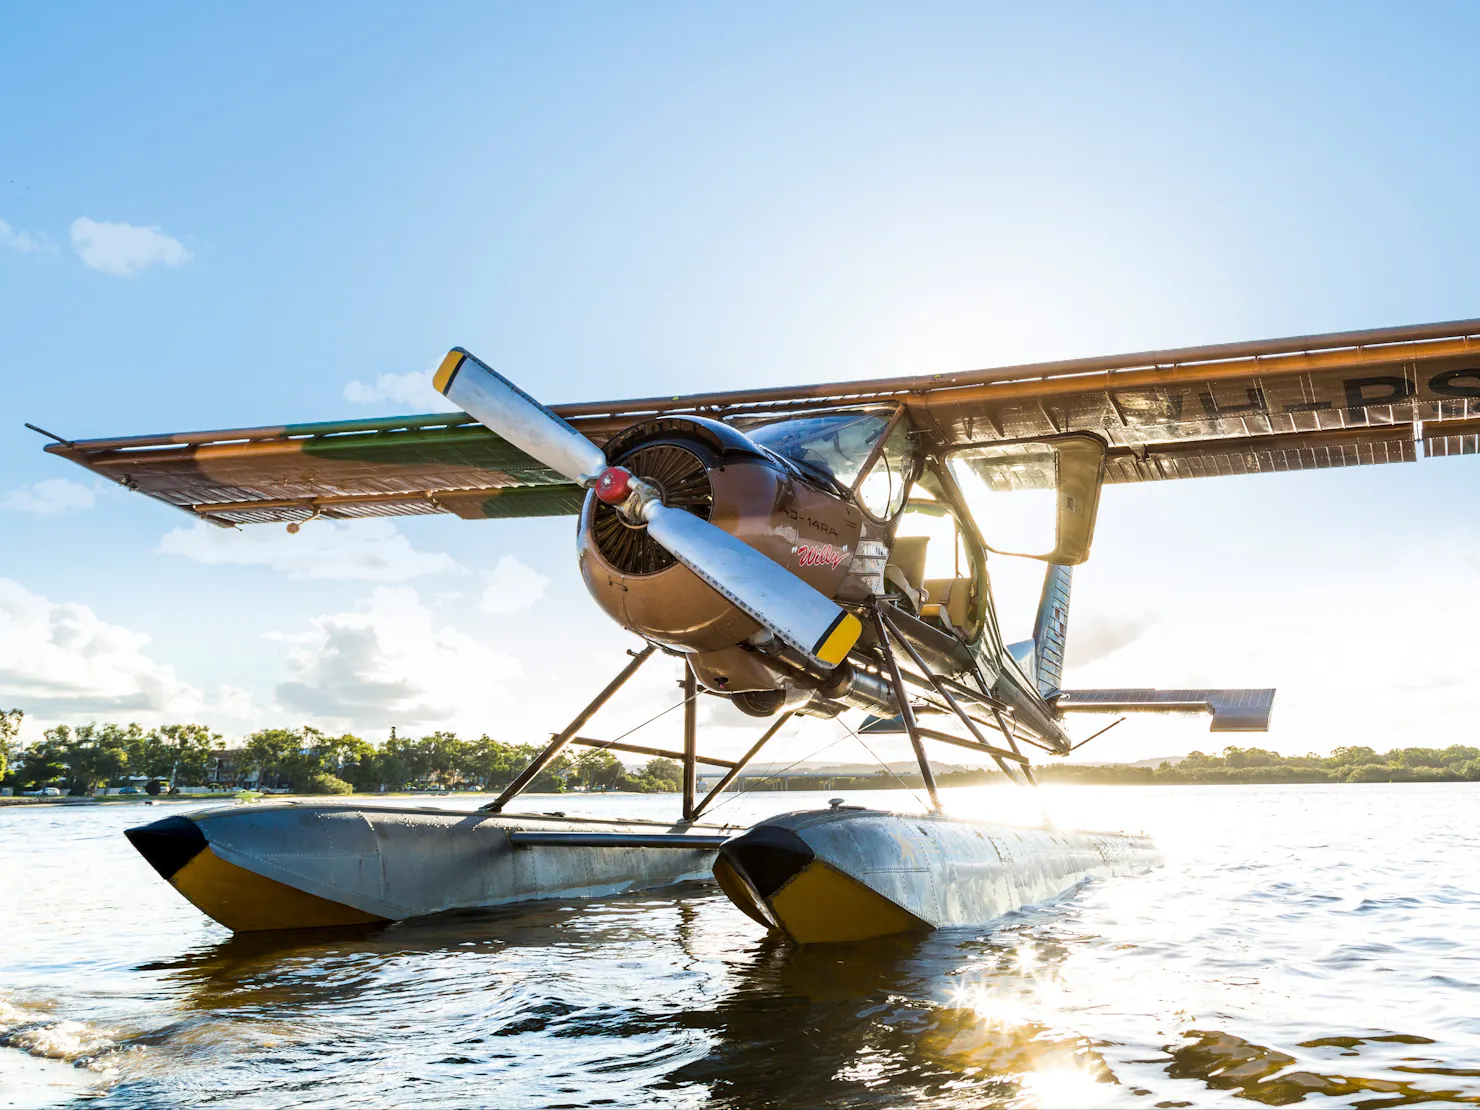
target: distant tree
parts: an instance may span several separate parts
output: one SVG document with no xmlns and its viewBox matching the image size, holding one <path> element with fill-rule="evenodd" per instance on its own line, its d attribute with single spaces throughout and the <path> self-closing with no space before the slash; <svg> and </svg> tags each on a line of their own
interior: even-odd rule
<svg viewBox="0 0 1480 1110">
<path fill-rule="evenodd" d="M 174 724 L 162 726 L 158 731 L 165 742 L 173 752 L 174 760 L 173 780 L 176 784 L 197 785 L 204 784 L 210 775 L 214 751 L 222 742 L 222 736 L 202 724 Z"/>
<path fill-rule="evenodd" d="M 464 745 L 454 733 L 446 731 L 438 731 L 418 742 L 417 749 L 424 766 L 424 774 L 445 786 L 451 785 L 457 780 L 459 768 L 464 764 Z"/>
<path fill-rule="evenodd" d="M 68 766 L 68 792 L 74 796 L 90 794 L 98 787 L 123 776 L 128 769 L 130 752 L 141 746 L 144 736 L 143 727 L 134 722 L 126 726 L 114 724 L 99 725 L 93 723 L 77 727 L 69 741 L 59 745 L 58 755 Z"/>
<path fill-rule="evenodd" d="M 590 749 L 574 761 L 574 769 L 577 779 L 587 790 L 598 789 L 604 791 L 615 787 L 625 771 L 623 766 L 609 751 L 598 749 Z"/>
<path fill-rule="evenodd" d="M 127 770 L 132 775 L 142 775 L 147 777 L 146 790 L 152 794 L 160 793 L 160 783 L 169 781 L 173 768 L 173 755 L 158 728 L 146 733 L 141 729 L 127 737 L 125 744 L 127 755 Z"/>
<path fill-rule="evenodd" d="M 0 711 L 0 783 L 7 778 L 12 755 L 16 750 L 18 734 L 25 713 L 19 709 L 12 709 L 8 711 Z"/>
<path fill-rule="evenodd" d="M 682 767 L 677 761 L 664 758 L 655 758 L 648 761 L 638 773 L 623 777 L 622 788 L 647 793 L 674 792 L 682 791 Z"/>
<path fill-rule="evenodd" d="M 560 793 L 565 791 L 570 780 L 575 777 L 573 762 L 568 756 L 562 754 L 554 759 L 537 775 L 531 780 L 526 789 L 538 793 Z M 521 770 L 536 758 L 543 751 L 543 746 L 529 745 L 519 745 L 516 749 L 518 764 Z"/>
<path fill-rule="evenodd" d="M 424 779 L 428 771 L 426 754 L 417 741 L 399 737 L 393 727 L 391 735 L 382 748 L 380 755 L 384 781 L 390 790 L 404 790 L 408 784 Z"/>
<path fill-rule="evenodd" d="M 247 737 L 243 755 L 246 769 L 258 771 L 262 785 L 286 784 L 294 790 L 307 779 L 308 775 L 319 769 L 315 758 L 307 750 L 321 734 L 311 729 L 292 730 L 278 728 L 258 730 Z"/>
<path fill-rule="evenodd" d="M 373 746 L 358 736 L 347 733 L 339 736 L 319 735 L 311 750 L 323 771 L 345 780 L 354 780 L 362 774 L 362 765 L 373 764 L 375 755 Z"/>
<path fill-rule="evenodd" d="M 494 740 L 484 733 L 478 740 L 465 745 L 460 773 L 468 780 L 478 782 L 488 789 L 501 789 L 510 783 L 527 762 L 520 750 L 511 745 Z"/>
<path fill-rule="evenodd" d="M 323 771 L 318 771 L 310 774 L 298 789 L 300 793 L 327 795 L 341 795 L 351 793 L 353 789 L 352 785 L 339 777 Z"/>
<path fill-rule="evenodd" d="M 1443 767 L 1447 763 L 1445 754 L 1438 749 L 1413 747 L 1395 750 L 1387 754 L 1386 759 L 1388 763 L 1406 767 Z"/>
<path fill-rule="evenodd" d="M 62 785 L 69 768 L 64 757 L 73 732 L 69 726 L 59 725 L 45 731 L 42 739 L 19 751 L 20 761 L 15 776 L 22 790 Z"/>
<path fill-rule="evenodd" d="M 1385 764 L 1373 762 L 1350 767 L 1344 781 L 1353 783 L 1372 782 L 1388 782 L 1393 781 L 1393 773 L 1391 768 Z"/>
</svg>

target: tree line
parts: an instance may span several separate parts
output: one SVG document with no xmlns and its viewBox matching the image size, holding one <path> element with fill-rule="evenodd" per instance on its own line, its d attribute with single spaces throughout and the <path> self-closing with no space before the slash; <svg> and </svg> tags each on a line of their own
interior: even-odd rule
<svg viewBox="0 0 1480 1110">
<path fill-rule="evenodd" d="M 1381 753 L 1368 746 L 1345 746 L 1336 748 L 1329 756 L 1289 756 L 1259 748 L 1226 747 L 1218 756 L 1195 751 L 1179 762 L 1166 761 L 1153 768 L 1120 764 L 1044 766 L 1038 777 L 1056 781 L 1113 784 L 1240 784 L 1433 782 L 1480 781 L 1480 747 L 1453 745 L 1444 748 L 1414 747 L 1394 749 Z"/>
<path fill-rule="evenodd" d="M 200 724 L 169 724 L 146 730 L 141 724 L 60 725 L 47 729 L 40 740 L 21 749 L 16 742 L 23 713 L 15 710 L 0 713 L 0 784 L 20 791 L 54 787 L 69 795 L 82 795 L 142 778 L 149 794 L 176 787 L 218 784 L 232 790 L 258 775 L 258 786 L 319 795 L 423 789 L 502 789 L 540 752 L 539 746 L 506 744 L 484 735 L 469 742 L 446 730 L 416 739 L 398 736 L 395 728 L 386 742 L 378 746 L 352 734 L 332 735 L 311 727 L 262 729 L 250 735 L 241 748 L 226 750 L 221 735 Z M 529 785 L 530 791 L 561 792 L 572 789 L 660 792 L 681 790 L 681 768 L 673 760 L 653 759 L 637 771 L 629 770 L 608 751 L 592 749 L 555 758 Z"/>
<path fill-rule="evenodd" d="M 1156 767 L 1125 764 L 1068 764 L 1046 761 L 1033 765 L 1038 781 L 1095 784 L 1186 785 L 1229 784 L 1445 782 L 1480 781 L 1480 748 L 1453 744 L 1443 749 L 1420 747 L 1394 749 L 1381 753 L 1368 746 L 1340 746 L 1329 755 L 1286 756 L 1265 749 L 1228 746 L 1220 755 L 1194 751 L 1180 761 L 1165 761 Z M 923 784 L 919 773 L 898 773 L 880 770 L 868 775 L 838 776 L 796 776 L 787 780 L 785 788 L 795 790 L 919 789 Z M 975 786 L 1004 781 L 999 770 L 954 770 L 936 775 L 939 786 Z"/>
<path fill-rule="evenodd" d="M 337 794 L 424 789 L 502 789 L 540 752 L 537 745 L 511 745 L 483 735 L 469 742 L 445 730 L 415 739 L 392 734 L 379 746 L 352 734 L 332 735 L 311 727 L 262 729 L 250 735 L 242 748 L 226 750 L 221 735 L 198 723 L 167 724 L 147 730 L 138 724 L 59 725 L 46 730 L 41 740 L 22 748 L 17 743 L 22 711 L 0 711 L 0 785 L 20 791 L 54 786 L 70 795 L 84 795 L 106 786 L 143 779 L 150 794 L 178 786 L 220 785 L 233 790 L 257 773 L 259 786 L 302 793 Z M 1480 781 L 1480 747 L 1452 745 L 1445 748 L 1411 747 L 1379 752 L 1368 746 L 1339 746 L 1328 756 L 1287 756 L 1264 749 L 1229 746 L 1220 754 L 1194 753 L 1158 766 L 1041 764 L 1034 769 L 1040 781 L 1098 784 L 1247 784 Z M 681 790 L 680 764 L 658 757 L 634 772 L 605 750 L 589 749 L 558 757 L 529 784 L 533 792 L 561 792 L 573 789 L 668 792 Z M 885 789 L 920 786 L 919 775 L 881 772 L 870 775 L 793 777 L 777 789 Z M 969 786 L 1001 780 L 1000 772 L 985 770 L 948 772 L 938 777 L 941 786 Z"/>
</svg>

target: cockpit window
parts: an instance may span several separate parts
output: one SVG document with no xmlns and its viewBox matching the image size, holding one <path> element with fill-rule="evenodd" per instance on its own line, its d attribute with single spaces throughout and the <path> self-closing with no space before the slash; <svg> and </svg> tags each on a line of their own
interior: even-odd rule
<svg viewBox="0 0 1480 1110">
<path fill-rule="evenodd" d="M 892 414 L 889 410 L 869 410 L 803 416 L 743 429 L 751 439 L 778 454 L 815 471 L 820 471 L 846 487 L 851 487 L 889 425 Z"/>
<path fill-rule="evenodd" d="M 877 519 L 887 522 L 893 518 L 903 506 L 911 482 L 915 476 L 916 453 L 910 440 L 907 418 L 901 417 L 890 434 L 879 456 L 859 486 L 858 499 L 863 508 Z"/>
</svg>

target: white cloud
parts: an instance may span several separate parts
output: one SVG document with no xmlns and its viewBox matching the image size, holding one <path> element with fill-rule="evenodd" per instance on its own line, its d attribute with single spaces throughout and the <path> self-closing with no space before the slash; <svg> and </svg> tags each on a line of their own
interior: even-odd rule
<svg viewBox="0 0 1480 1110">
<path fill-rule="evenodd" d="M 92 509 L 96 499 L 96 491 L 87 485 L 63 478 L 54 478 L 19 487 L 9 492 L 0 503 L 0 508 L 40 515 L 53 515 L 75 510 Z"/>
<path fill-rule="evenodd" d="M 194 712 L 200 705 L 200 692 L 179 678 L 172 667 L 154 661 L 144 650 L 151 637 L 101 620 L 86 604 L 54 603 L 29 591 L 13 580 L 0 578 L 0 702 L 23 709 L 32 719 L 49 720 L 81 714 L 118 715 L 136 719 L 154 714 Z"/>
<path fill-rule="evenodd" d="M 458 411 L 455 407 L 432 386 L 432 372 L 409 371 L 401 374 L 382 373 L 371 383 L 352 379 L 343 389 L 343 397 L 351 403 L 365 405 L 389 402 L 416 407 L 422 411 Z"/>
<path fill-rule="evenodd" d="M 25 254 L 49 254 L 55 251 L 55 246 L 44 233 L 13 229 L 6 221 L 0 219 L 0 250 L 8 250 Z"/>
<path fill-rule="evenodd" d="M 156 226 L 142 227 L 123 223 L 101 222 L 80 216 L 71 224 L 70 233 L 73 250 L 89 268 L 114 276 L 131 276 L 140 270 L 156 264 L 180 268 L 194 257 L 179 241 Z"/>
<path fill-rule="evenodd" d="M 499 559 L 494 570 L 485 574 L 488 583 L 480 602 L 480 609 L 485 613 L 497 615 L 514 613 L 530 607 L 543 596 L 551 580 L 512 556 L 505 555 Z"/>
<path fill-rule="evenodd" d="M 298 534 L 289 534 L 283 528 L 253 527 L 241 530 L 223 529 L 203 523 L 170 531 L 161 538 L 158 552 L 182 556 L 207 565 L 229 564 L 267 566 L 295 580 L 332 580 L 401 581 L 420 576 L 455 570 L 459 566 L 448 554 L 416 550 L 390 521 L 370 520 L 348 523 L 320 520 L 306 523 Z"/>
<path fill-rule="evenodd" d="M 261 715 L 251 692 L 243 688 L 227 684 L 220 684 L 212 708 L 225 716 L 241 722 L 256 722 Z"/>
<path fill-rule="evenodd" d="M 1188 566 L 1179 574 L 1161 565 L 1152 615 L 1120 635 L 1120 647 L 1066 668 L 1065 685 L 1071 688 L 1159 686 L 1164 688 L 1273 687 L 1278 689 L 1270 732 L 1250 735 L 1207 734 L 1207 718 L 1160 722 L 1139 716 L 1083 750 L 1084 759 L 1135 759 L 1195 748 L 1217 751 L 1229 744 L 1264 747 L 1285 753 L 1326 752 L 1342 744 L 1368 744 L 1382 752 L 1395 747 L 1469 742 L 1480 699 L 1472 679 L 1473 629 L 1480 620 L 1480 568 L 1468 543 L 1435 539 L 1421 548 L 1392 549 L 1359 565 L 1340 565 L 1328 554 L 1304 564 L 1286 566 L 1279 580 L 1256 579 L 1257 589 L 1238 583 L 1231 598 L 1210 599 L 1199 568 Z M 1071 733 L 1082 737 L 1109 721 L 1105 717 L 1070 718 Z M 1069 653 L 1075 654 L 1076 617 L 1070 616 Z M 1400 597 L 1385 597 L 1389 583 L 1402 583 Z"/>
<path fill-rule="evenodd" d="M 326 726 L 364 731 L 449 725 L 470 733 L 498 731 L 507 721 L 512 682 L 524 674 L 520 661 L 446 624 L 441 624 L 411 587 L 379 587 L 363 609 L 317 617 L 306 634 L 275 637 L 288 644 L 289 677 L 275 692 L 283 708 L 309 715 Z"/>
</svg>

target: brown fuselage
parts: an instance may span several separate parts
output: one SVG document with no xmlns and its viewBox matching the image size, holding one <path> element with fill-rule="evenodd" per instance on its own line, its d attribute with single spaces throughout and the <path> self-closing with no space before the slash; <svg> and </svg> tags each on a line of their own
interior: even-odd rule
<svg viewBox="0 0 1480 1110">
<path fill-rule="evenodd" d="M 835 597 L 847 576 L 864 525 L 861 511 L 842 496 L 808 480 L 728 426 L 713 421 L 669 418 L 632 426 L 607 445 L 608 456 L 614 464 L 632 465 L 636 472 L 663 448 L 679 448 L 693 457 L 693 473 L 685 479 L 689 491 L 703 483 L 696 473 L 701 466 L 708 483 L 707 504 L 692 506 L 712 523 L 768 556 L 828 597 Z M 686 653 L 701 684 L 720 692 L 779 689 L 781 681 L 772 662 L 743 646 L 761 630 L 760 625 L 680 563 L 673 562 L 652 571 L 638 557 L 622 558 L 633 539 L 615 531 L 634 526 L 597 515 L 603 511 L 595 496 L 588 496 L 582 512 L 578 543 L 582 576 L 595 601 L 618 623 L 649 640 Z M 674 454 L 670 449 L 666 459 L 671 472 Z M 618 537 L 603 547 L 604 534 Z"/>
</svg>

